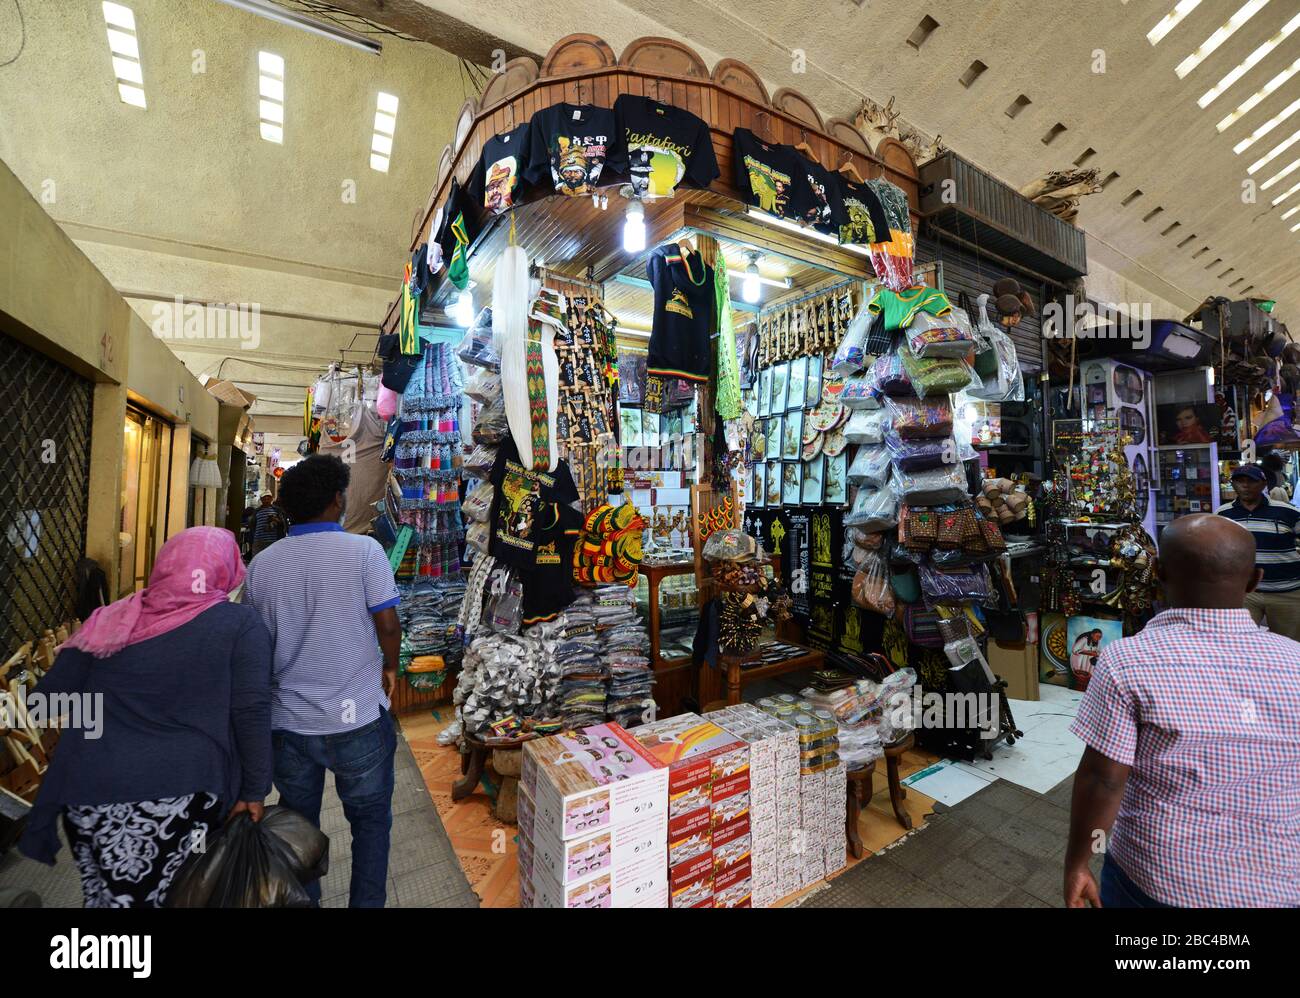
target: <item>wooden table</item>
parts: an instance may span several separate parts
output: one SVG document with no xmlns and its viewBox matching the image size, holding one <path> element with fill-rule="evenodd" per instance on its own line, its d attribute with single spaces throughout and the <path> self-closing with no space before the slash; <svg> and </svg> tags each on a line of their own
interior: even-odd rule
<svg viewBox="0 0 1300 998">
<path fill-rule="evenodd" d="M 682 656 L 665 659 L 662 655 L 660 630 L 662 625 L 659 598 L 660 584 L 668 576 L 695 575 L 695 567 L 692 561 L 659 565 L 641 565 L 638 572 L 648 580 L 648 629 L 650 640 L 650 658 L 656 681 L 654 695 L 661 712 L 665 715 L 678 713 L 682 700 L 693 692 L 691 677 L 691 656 Z"/>
<path fill-rule="evenodd" d="M 740 704 L 742 688 L 747 683 L 805 669 L 818 669 L 824 665 L 825 657 L 823 652 L 811 649 L 804 649 L 804 654 L 766 665 L 747 669 L 743 668 L 743 663 L 754 657 L 762 646 L 746 655 L 721 655 L 722 670 L 725 680 L 725 698 L 728 705 Z M 710 668 L 705 664 L 702 669 Z"/>
<path fill-rule="evenodd" d="M 515 823 L 515 796 L 520 772 L 521 750 L 524 743 L 537 736 L 530 733 L 518 738 L 487 743 L 468 735 L 462 735 L 461 745 L 463 777 L 452 785 L 452 800 L 457 802 L 471 795 L 476 790 L 490 759 L 498 778 L 496 795 L 492 795 L 494 817 L 509 823 Z"/>
</svg>

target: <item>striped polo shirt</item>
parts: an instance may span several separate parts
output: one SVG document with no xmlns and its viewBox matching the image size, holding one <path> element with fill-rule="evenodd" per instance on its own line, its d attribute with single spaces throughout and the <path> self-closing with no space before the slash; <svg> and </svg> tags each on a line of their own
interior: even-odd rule
<svg viewBox="0 0 1300 998">
<path fill-rule="evenodd" d="M 1252 511 L 1246 508 L 1239 500 L 1220 506 L 1215 513 L 1233 519 L 1251 532 L 1255 540 L 1257 552 L 1257 566 L 1265 573 L 1258 589 L 1262 592 L 1288 591 L 1300 588 L 1300 553 L 1297 549 L 1297 538 L 1300 532 L 1300 509 L 1288 503 L 1261 496 L 1260 505 Z"/>
<path fill-rule="evenodd" d="M 301 734 L 336 734 L 374 722 L 390 704 L 382 689 L 383 659 L 371 614 L 398 605 L 399 597 L 392 570 L 382 547 L 372 538 L 346 533 L 338 523 L 309 523 L 291 527 L 286 538 L 258 553 L 249 566 L 244 597 L 258 612 L 273 638 L 274 654 L 272 727 Z"/>
</svg>

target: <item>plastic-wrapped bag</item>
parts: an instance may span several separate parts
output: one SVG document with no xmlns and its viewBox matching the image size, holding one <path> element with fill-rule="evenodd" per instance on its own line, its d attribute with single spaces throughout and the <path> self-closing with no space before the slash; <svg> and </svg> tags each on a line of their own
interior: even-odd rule
<svg viewBox="0 0 1300 998">
<path fill-rule="evenodd" d="M 881 402 L 877 394 L 874 384 L 874 380 L 870 374 L 865 374 L 845 379 L 839 395 L 839 401 L 846 407 L 851 409 L 878 410 L 881 406 Z"/>
<path fill-rule="evenodd" d="M 905 440 L 892 430 L 885 435 L 885 442 L 891 453 L 896 467 L 906 472 L 916 472 L 942 467 L 947 464 L 956 463 L 957 450 L 955 440 L 951 437 L 915 440 Z"/>
<path fill-rule="evenodd" d="M 502 397 L 502 386 L 500 373 L 484 368 L 474 374 L 465 384 L 464 393 L 471 398 L 486 405 Z"/>
<path fill-rule="evenodd" d="M 327 874 L 329 865 L 329 838 L 301 815 L 280 805 L 266 807 L 262 821 L 254 823 L 249 813 L 241 813 L 216 833 L 215 841 L 209 840 L 205 852 L 194 852 L 178 874 L 166 897 L 167 908 L 306 908 L 312 905 L 304 885 Z"/>
<path fill-rule="evenodd" d="M 509 435 L 509 428 L 504 400 L 500 395 L 496 400 L 482 409 L 472 431 L 472 441 L 480 445 L 497 446 Z"/>
<path fill-rule="evenodd" d="M 914 355 L 925 358 L 945 358 L 964 359 L 975 349 L 975 339 L 968 316 L 962 309 L 954 308 L 942 316 L 935 316 L 923 311 L 917 313 L 906 332 L 907 343 Z"/>
<path fill-rule="evenodd" d="M 518 634 L 522 621 L 522 608 L 523 586 L 516 570 L 504 567 L 490 579 L 490 588 L 484 602 L 483 619 L 489 629 L 506 634 Z"/>
<path fill-rule="evenodd" d="M 855 374 L 862 369 L 865 359 L 864 347 L 869 326 L 873 316 L 864 305 L 854 317 L 841 340 L 832 361 L 831 371 L 845 375 Z"/>
<path fill-rule="evenodd" d="M 851 590 L 853 602 L 863 608 L 891 618 L 894 614 L 896 605 L 886 565 L 883 558 L 878 554 L 872 554 L 854 576 Z"/>
<path fill-rule="evenodd" d="M 856 409 L 852 412 L 844 430 L 845 440 L 851 444 L 877 444 L 883 442 L 888 424 L 887 415 L 881 410 Z"/>
<path fill-rule="evenodd" d="M 958 503 L 967 498 L 967 481 L 963 466 L 955 464 L 919 471 L 907 471 L 896 467 L 890 484 L 899 500 L 911 506 L 936 506 L 948 503 Z"/>
<path fill-rule="evenodd" d="M 843 521 L 845 525 L 856 526 L 868 532 L 885 530 L 897 524 L 897 500 L 889 488 L 875 489 L 864 487 L 858 490 L 849 512 L 845 514 Z"/>
<path fill-rule="evenodd" d="M 500 360 L 493 346 L 491 308 L 486 306 L 480 312 L 462 340 L 457 350 L 458 355 L 465 363 L 494 370 L 499 370 Z"/>
<path fill-rule="evenodd" d="M 490 541 L 490 529 L 487 522 L 470 522 L 465 533 L 465 543 L 467 547 L 484 555 L 488 554 Z"/>
<path fill-rule="evenodd" d="M 859 447 L 847 473 L 849 482 L 859 485 L 879 489 L 885 486 L 890 477 L 891 458 L 889 449 L 882 444 L 872 444 Z"/>
<path fill-rule="evenodd" d="M 919 568 L 921 587 L 928 606 L 945 605 L 982 604 L 992 599 L 992 585 L 987 566 L 983 564 L 966 571 L 944 571 L 923 563 Z"/>
<path fill-rule="evenodd" d="M 935 398 L 922 400 L 915 397 L 905 398 L 885 398 L 886 406 L 895 431 L 901 438 L 908 440 L 949 437 L 953 431 L 953 416 L 948 399 L 942 395 Z"/>
<path fill-rule="evenodd" d="M 979 382 L 966 391 L 968 395 L 988 401 L 1025 401 L 1024 386 L 1015 346 L 1010 336 L 989 320 L 983 303 L 986 296 L 982 296 L 976 308 L 977 322 L 977 334 L 989 344 L 988 349 L 977 355 L 977 366 L 991 373 L 977 377 Z"/>
<path fill-rule="evenodd" d="M 935 395 L 947 395 L 967 389 L 979 382 L 969 364 L 962 360 L 932 357 L 918 357 L 905 346 L 898 354 L 901 364 L 916 395 L 923 399 Z"/>
<path fill-rule="evenodd" d="M 464 461 L 463 470 L 466 477 L 485 479 L 489 477 L 496 460 L 498 447 L 479 445 L 474 450 Z"/>
<path fill-rule="evenodd" d="M 871 371 L 871 378 L 876 390 L 888 396 L 908 396 L 920 394 L 914 391 L 898 351 L 880 355 L 876 360 Z"/>
<path fill-rule="evenodd" d="M 494 496 L 494 487 L 486 481 L 482 481 L 476 486 L 470 489 L 462 505 L 462 512 L 466 520 L 485 524 L 489 518 L 491 506 Z"/>
</svg>

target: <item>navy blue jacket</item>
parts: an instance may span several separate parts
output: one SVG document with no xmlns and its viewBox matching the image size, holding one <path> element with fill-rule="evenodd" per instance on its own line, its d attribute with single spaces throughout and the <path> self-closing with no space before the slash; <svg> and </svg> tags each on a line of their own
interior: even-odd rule
<svg viewBox="0 0 1300 998">
<path fill-rule="evenodd" d="M 63 807 L 153 800 L 202 792 L 214 793 L 228 809 L 238 800 L 261 800 L 271 791 L 272 644 L 267 630 L 251 606 L 221 602 L 171 632 L 131 645 L 112 657 L 96 659 L 81 650 L 64 649 L 35 691 L 41 694 L 89 694 L 98 711 L 99 737 L 85 726 L 63 730 L 18 848 L 32 859 L 52 864 L 60 847 L 56 826 Z"/>
</svg>

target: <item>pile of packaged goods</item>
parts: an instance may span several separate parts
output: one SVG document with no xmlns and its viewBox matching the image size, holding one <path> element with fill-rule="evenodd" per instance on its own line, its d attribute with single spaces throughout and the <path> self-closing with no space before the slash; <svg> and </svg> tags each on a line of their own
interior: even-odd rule
<svg viewBox="0 0 1300 998">
<path fill-rule="evenodd" d="M 559 714 L 566 728 L 576 730 L 604 721 L 606 716 L 606 693 L 605 674 L 600 657 L 600 645 L 595 629 L 596 623 L 591 596 L 583 592 L 553 620 L 531 626 L 525 634 L 538 640 L 551 664 L 552 671 L 560 677 L 558 688 Z"/>
<path fill-rule="evenodd" d="M 534 637 L 480 632 L 470 643 L 464 654 L 463 667 L 453 698 L 463 732 L 481 738 L 512 733 L 526 720 L 528 728 L 535 727 L 537 722 L 553 722 L 559 715 L 560 666 L 548 651 L 546 643 Z"/>
<path fill-rule="evenodd" d="M 630 733 L 646 751 L 667 767 L 669 816 L 666 870 L 673 908 L 751 907 L 751 866 L 748 848 L 750 799 L 749 744 L 713 722 L 689 713 L 640 726 Z"/>
<path fill-rule="evenodd" d="M 636 609 L 635 594 L 629 587 L 620 585 L 599 586 L 595 591 L 595 625 L 600 647 L 600 656 L 608 677 L 606 709 L 606 718 L 629 728 L 653 719 L 655 704 L 652 694 L 654 678 L 649 657 L 649 637 Z"/>
<path fill-rule="evenodd" d="M 518 803 L 520 905 L 544 908 L 667 907 L 669 899 L 668 872 L 664 861 L 668 834 L 668 768 L 618 724 L 602 724 L 525 743 Z"/>
<path fill-rule="evenodd" d="M 423 656 L 441 656 L 448 671 L 460 666 L 464 651 L 463 632 L 458 622 L 458 615 L 464 598 L 465 584 L 461 579 L 444 578 L 439 580 L 418 582 L 403 592 L 398 610 L 403 633 L 402 646 L 402 663 L 405 667 L 412 659 Z"/>
</svg>

